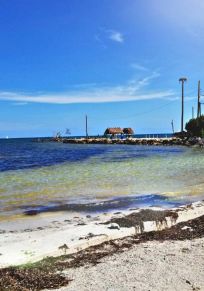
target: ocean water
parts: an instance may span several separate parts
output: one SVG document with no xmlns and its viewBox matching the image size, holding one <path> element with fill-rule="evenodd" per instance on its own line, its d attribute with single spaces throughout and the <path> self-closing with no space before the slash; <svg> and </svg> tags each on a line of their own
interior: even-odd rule
<svg viewBox="0 0 204 291">
<path fill-rule="evenodd" d="M 0 141 L 0 220 L 48 211 L 106 211 L 145 206 L 162 206 L 166 207 L 178 205 L 204 198 L 204 150 L 196 148 L 155 146 L 107 145 L 75 145 L 50 142 L 37 143 L 29 139 L 9 139 Z"/>
</svg>

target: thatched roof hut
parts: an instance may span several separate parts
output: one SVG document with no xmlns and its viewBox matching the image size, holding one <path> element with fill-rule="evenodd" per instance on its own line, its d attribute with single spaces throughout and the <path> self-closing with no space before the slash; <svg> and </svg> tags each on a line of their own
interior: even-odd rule
<svg viewBox="0 0 204 291">
<path fill-rule="evenodd" d="M 131 128 L 124 128 L 123 131 L 123 133 L 129 135 L 133 135 L 134 133 L 133 129 Z"/>
<path fill-rule="evenodd" d="M 113 128 L 107 128 L 104 133 L 104 135 L 109 135 L 107 134 L 111 135 L 114 135 L 123 134 L 123 130 L 119 127 L 115 127 Z"/>
</svg>

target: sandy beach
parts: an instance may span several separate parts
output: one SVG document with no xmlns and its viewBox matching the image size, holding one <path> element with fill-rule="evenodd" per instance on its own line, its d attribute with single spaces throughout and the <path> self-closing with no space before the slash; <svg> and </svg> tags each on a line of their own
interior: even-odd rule
<svg viewBox="0 0 204 291">
<path fill-rule="evenodd" d="M 0 281 L 0 286 L 10 286 L 10 277 L 16 284 L 8 290 L 29 290 L 27 286 L 34 286 L 32 290 L 42 290 L 46 287 L 51 289 L 65 285 L 62 290 L 96 290 L 165 290 L 181 290 L 204 290 L 203 271 L 204 259 L 203 254 L 204 242 L 203 238 L 204 230 L 204 202 L 199 201 L 192 204 L 170 209 L 149 208 L 91 216 L 73 213 L 69 220 L 65 218 L 67 213 L 60 213 L 56 215 L 38 216 L 25 220 L 30 227 L 25 229 L 25 221 L 1 224 L 0 245 L 0 264 L 3 281 L 5 273 L 9 282 Z M 22 272 L 24 280 L 19 282 L 19 274 L 15 282 L 16 272 Z M 37 277 L 41 285 L 35 286 Z M 30 282 L 30 278 L 35 281 Z M 26 289 L 18 289 L 22 287 Z"/>
<path fill-rule="evenodd" d="M 160 242 L 154 241 L 134 246 L 130 249 L 120 254 L 114 254 L 113 256 L 102 259 L 99 264 L 92 266 L 85 266 L 78 269 L 70 269 L 63 272 L 71 281 L 68 286 L 60 289 L 62 291 L 88 290 L 92 291 L 97 290 L 141 290 L 139 291 L 154 290 L 161 291 L 166 290 L 170 291 L 175 290 L 179 291 L 182 290 L 204 290 L 204 238 L 200 239 L 179 241 L 170 241 Z"/>
<path fill-rule="evenodd" d="M 106 241 L 139 234 L 143 232 L 156 231 L 164 229 L 177 223 L 190 220 L 200 216 L 204 214 L 204 202 L 196 202 L 189 206 L 185 206 L 171 209 L 171 211 L 154 208 L 147 209 L 142 211 L 141 209 L 129 211 L 93 215 L 86 215 L 77 213 L 73 213 L 68 216 L 64 212 L 54 216 L 48 214 L 17 221 L 13 221 L 1 223 L 0 246 L 0 267 L 7 267 L 13 265 L 17 265 L 36 262 L 48 256 L 52 256 L 56 257 L 65 254 L 70 254 L 79 251 L 92 245 L 96 245 Z M 124 220 L 127 215 L 132 215 L 130 219 Z M 63 248 L 64 244 L 68 247 Z"/>
</svg>

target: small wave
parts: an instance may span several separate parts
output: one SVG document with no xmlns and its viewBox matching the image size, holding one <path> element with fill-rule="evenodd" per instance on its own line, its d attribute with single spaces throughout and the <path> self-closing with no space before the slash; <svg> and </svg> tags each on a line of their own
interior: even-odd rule
<svg viewBox="0 0 204 291">
<path fill-rule="evenodd" d="M 84 212 L 90 213 L 95 212 L 108 212 L 116 210 L 126 210 L 132 208 L 151 207 L 156 206 L 165 208 L 179 206 L 185 202 L 176 200 L 171 200 L 167 197 L 162 195 L 154 194 L 149 195 L 135 196 L 127 196 L 114 198 L 102 201 L 95 202 L 91 203 L 69 203 L 71 204 L 66 203 L 53 205 L 49 205 L 45 206 L 41 205 L 30 206 L 28 205 L 23 207 L 25 215 L 36 215 L 40 213 L 51 212 L 63 211 Z"/>
</svg>

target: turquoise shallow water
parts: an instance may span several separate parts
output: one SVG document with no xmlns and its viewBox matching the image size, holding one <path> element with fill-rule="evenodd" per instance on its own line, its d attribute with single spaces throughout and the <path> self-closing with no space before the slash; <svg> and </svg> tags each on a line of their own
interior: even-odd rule
<svg viewBox="0 0 204 291">
<path fill-rule="evenodd" d="M 181 147 L 168 147 L 113 145 L 76 145 L 52 143 L 35 143 L 30 140 L 12 141 L 0 141 L 0 197 L 1 201 L 0 208 L 0 219 L 21 214 L 27 211 L 40 210 L 71 210 L 77 208 L 84 210 L 79 205 L 89 205 L 87 211 L 103 201 L 112 199 L 110 208 L 117 208 L 118 198 L 120 202 L 127 198 L 133 203 L 122 203 L 123 207 L 129 207 L 142 202 L 151 205 L 163 205 L 163 196 L 167 204 L 171 202 L 180 203 L 204 198 L 204 150 Z M 136 204 L 133 197 L 137 197 Z"/>
</svg>

